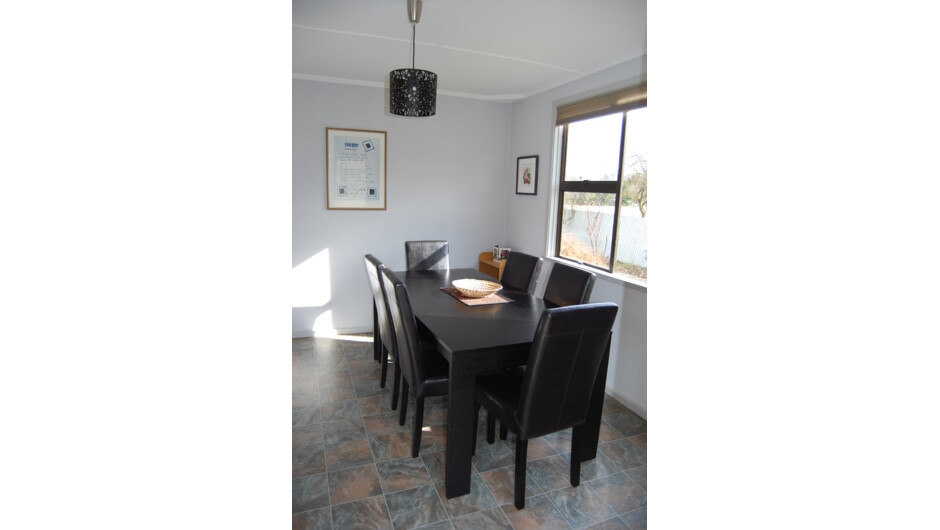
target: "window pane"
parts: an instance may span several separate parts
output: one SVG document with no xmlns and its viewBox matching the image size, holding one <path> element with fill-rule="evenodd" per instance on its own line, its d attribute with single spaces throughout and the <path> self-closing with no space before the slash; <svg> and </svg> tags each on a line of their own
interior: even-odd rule
<svg viewBox="0 0 940 530">
<path fill-rule="evenodd" d="M 615 195 L 606 193 L 563 192 L 562 229 L 560 255 L 609 270 Z"/>
<path fill-rule="evenodd" d="M 646 202 L 647 186 L 647 108 L 641 108 L 627 112 L 626 135 L 624 150 L 624 162 L 621 195 L 620 216 L 618 221 L 617 252 L 614 273 L 645 281 L 647 277 L 647 206 Z"/>
<path fill-rule="evenodd" d="M 623 112 L 568 124 L 567 146 L 565 168 L 565 181 L 591 180 L 596 181 L 617 181 L 619 167 L 620 141 L 623 121 Z"/>
</svg>

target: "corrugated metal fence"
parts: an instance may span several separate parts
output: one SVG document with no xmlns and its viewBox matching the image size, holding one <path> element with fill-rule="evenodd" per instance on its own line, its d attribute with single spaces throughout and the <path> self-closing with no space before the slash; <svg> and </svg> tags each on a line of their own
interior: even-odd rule
<svg viewBox="0 0 940 530">
<path fill-rule="evenodd" d="M 636 217 L 626 212 L 621 212 L 619 223 L 619 229 L 620 235 L 617 250 L 616 260 L 643 267 L 647 267 L 646 253 L 647 239 L 647 224 L 645 218 Z M 590 245 L 590 240 L 587 229 L 590 211 L 582 209 L 575 209 L 573 218 L 565 224 L 565 228 L 571 231 L 574 236 L 585 244 Z M 610 237 L 605 238 L 605 234 L 612 234 L 613 208 L 602 208 L 601 214 L 599 233 L 599 239 L 601 243 L 608 239 L 606 246 L 603 251 L 603 255 L 609 255 L 611 246 Z M 570 214 L 566 212 L 566 218 Z"/>
</svg>

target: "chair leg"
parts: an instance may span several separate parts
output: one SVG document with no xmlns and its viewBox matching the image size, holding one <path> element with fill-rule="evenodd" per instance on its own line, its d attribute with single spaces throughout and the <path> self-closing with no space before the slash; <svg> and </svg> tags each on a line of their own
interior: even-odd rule
<svg viewBox="0 0 940 530">
<path fill-rule="evenodd" d="M 375 361 L 379 363 L 382 345 L 380 345 L 381 341 L 377 306 L 373 300 L 373 356 Z"/>
<path fill-rule="evenodd" d="M 570 482 L 571 486 L 576 487 L 579 485 L 580 479 L 580 474 L 581 462 L 580 457 L 582 441 L 578 433 L 579 428 L 575 427 L 572 431 L 570 470 Z"/>
<path fill-rule="evenodd" d="M 380 384 L 380 388 L 385 388 L 387 375 L 387 371 L 389 355 L 388 350 L 383 347 L 383 350 L 381 354 L 381 367 Z"/>
<path fill-rule="evenodd" d="M 523 440 L 517 435 L 515 460 L 514 495 L 514 504 L 516 508 L 520 510 L 524 508 L 526 473 L 527 440 Z"/>
<path fill-rule="evenodd" d="M 407 409 L 408 393 L 409 389 L 407 381 L 402 377 L 401 399 L 399 417 L 399 425 L 405 425 L 405 420 Z"/>
<path fill-rule="evenodd" d="M 396 361 L 394 368 L 394 378 L 392 395 L 391 400 L 391 410 L 396 410 L 397 408 L 399 397 L 399 393 L 401 382 L 401 372 L 399 364 Z"/>
<path fill-rule="evenodd" d="M 424 401 L 424 397 L 416 398 L 416 411 L 414 420 L 415 422 L 413 434 L 412 449 L 412 457 L 414 458 L 418 456 L 420 445 L 423 422 Z"/>
<path fill-rule="evenodd" d="M 495 440 L 495 417 L 488 409 L 487 414 L 487 444 L 493 444 Z"/>
<path fill-rule="evenodd" d="M 499 438 L 502 440 L 506 440 L 508 435 L 508 430 L 506 425 L 501 423 L 500 422 L 499 434 Z"/>
<path fill-rule="evenodd" d="M 473 423 L 472 432 L 472 438 L 471 455 L 475 455 L 475 451 L 479 419 L 479 414 L 481 406 L 478 402 L 475 407 L 474 419 Z"/>
</svg>

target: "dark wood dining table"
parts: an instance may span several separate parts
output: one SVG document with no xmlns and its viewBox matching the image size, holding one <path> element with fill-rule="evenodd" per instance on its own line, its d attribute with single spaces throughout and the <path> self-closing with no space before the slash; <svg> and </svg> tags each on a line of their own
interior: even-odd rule
<svg viewBox="0 0 940 530">
<path fill-rule="evenodd" d="M 395 273 L 407 287 L 412 308 L 420 330 L 435 341 L 439 351 L 450 362 L 445 462 L 445 494 L 450 498 L 470 493 L 474 414 L 475 410 L 474 396 L 477 374 L 526 364 L 539 319 L 546 306 L 544 300 L 521 291 L 505 290 L 499 292 L 513 302 L 469 307 L 440 289 L 450 287 L 453 280 L 465 278 L 494 280 L 474 269 L 452 269 L 434 271 L 401 271 Z M 609 354 L 609 343 L 593 388 L 587 423 L 576 428 L 584 441 L 580 456 L 582 462 L 595 458 L 601 421 Z"/>
</svg>

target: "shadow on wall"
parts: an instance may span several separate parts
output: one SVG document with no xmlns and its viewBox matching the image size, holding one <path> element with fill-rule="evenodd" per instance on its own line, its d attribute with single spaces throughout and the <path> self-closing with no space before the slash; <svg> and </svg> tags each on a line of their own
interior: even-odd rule
<svg viewBox="0 0 940 530">
<path fill-rule="evenodd" d="M 294 336 L 330 335 L 335 334 L 330 307 L 331 295 L 330 255 L 329 249 L 325 248 L 292 269 L 291 282 L 291 301 L 293 310 L 294 330 Z"/>
</svg>

